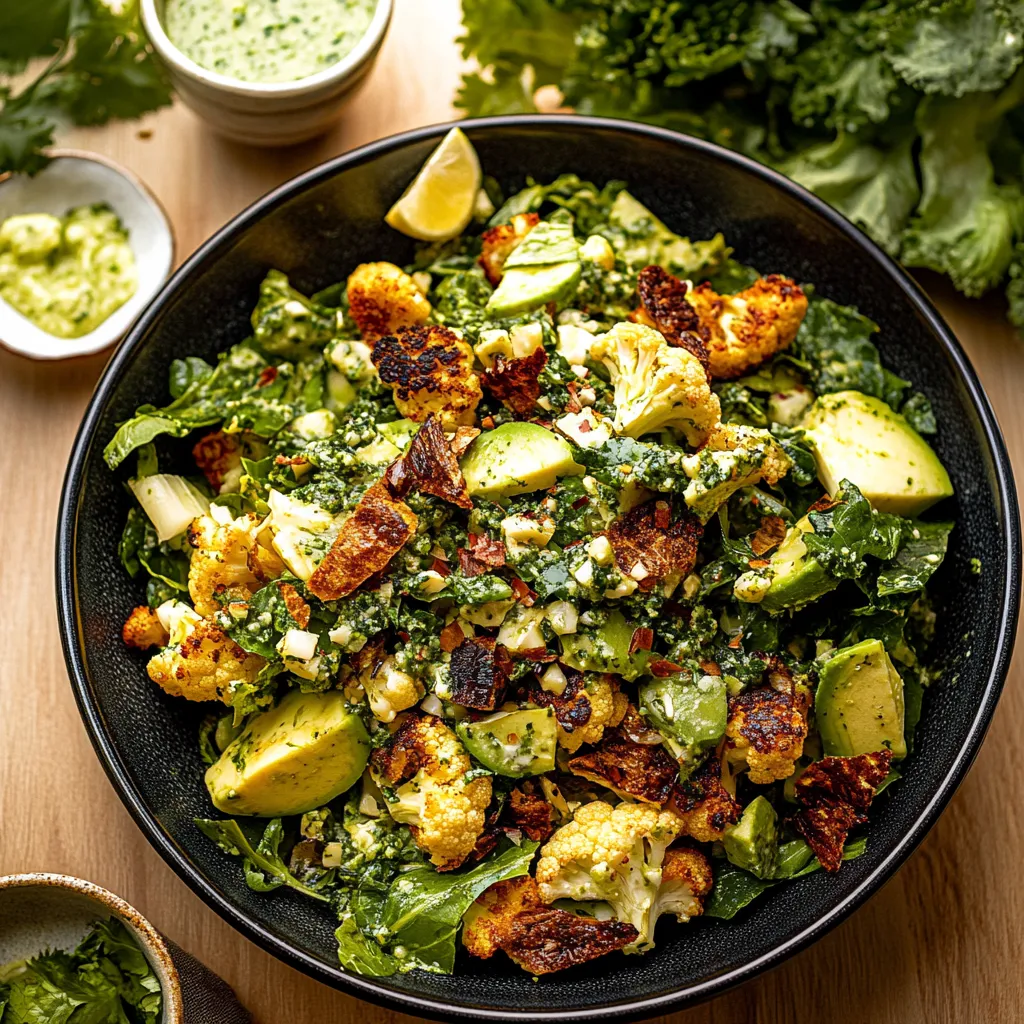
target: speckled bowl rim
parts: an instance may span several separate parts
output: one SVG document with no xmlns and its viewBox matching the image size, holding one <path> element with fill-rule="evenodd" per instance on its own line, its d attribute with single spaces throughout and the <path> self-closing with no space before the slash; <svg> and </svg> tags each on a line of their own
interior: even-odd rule
<svg viewBox="0 0 1024 1024">
<path fill-rule="evenodd" d="M 158 283 L 154 285 L 134 320 L 122 331 L 108 336 L 101 333 L 107 321 L 100 323 L 94 330 L 79 338 L 62 339 L 69 349 L 66 355 L 49 355 L 31 352 L 13 346 L 0 335 L 0 345 L 7 351 L 21 358 L 41 362 L 63 362 L 67 360 L 87 357 L 102 352 L 118 343 L 132 331 L 135 323 L 153 300 L 163 289 L 174 270 L 177 260 L 177 240 L 172 221 L 164 205 L 153 191 L 140 177 L 120 163 L 106 155 L 71 147 L 52 147 L 45 150 L 45 155 L 52 160 L 68 158 L 88 161 L 105 166 L 123 178 L 151 203 L 162 220 L 170 245 L 170 262 L 168 270 Z M 15 175 L 9 171 L 0 174 L 0 187 Z"/>
<path fill-rule="evenodd" d="M 179 73 L 206 87 L 237 97 L 250 98 L 274 98 L 285 99 L 315 94 L 326 87 L 342 82 L 357 72 L 364 63 L 371 60 L 385 37 L 393 12 L 393 0 L 378 0 L 369 26 L 354 48 L 340 60 L 321 71 L 298 80 L 276 83 L 251 83 L 212 71 L 195 62 L 174 44 L 167 34 L 157 8 L 158 0 L 141 0 L 140 11 L 143 26 L 155 50 L 164 61 Z"/>
<path fill-rule="evenodd" d="M 831 931 L 886 883 L 922 841 L 967 774 L 979 750 L 995 710 L 1011 660 L 1020 605 L 1021 553 L 1020 517 L 1011 463 L 992 406 L 964 350 L 921 288 L 893 260 L 842 215 L 801 186 L 757 162 L 709 142 L 658 127 L 605 118 L 554 114 L 505 116 L 448 122 L 397 134 L 346 153 L 300 175 L 264 196 L 230 221 L 183 264 L 139 320 L 102 375 L 72 448 L 57 518 L 56 590 L 62 645 L 78 706 L 101 763 L 133 818 L 162 857 L 204 902 L 255 944 L 317 980 L 377 1004 L 437 1020 L 462 1021 L 583 1021 L 638 1020 L 663 1014 L 710 999 L 777 966 Z M 374 979 L 339 970 L 260 927 L 205 879 L 159 824 L 136 785 L 108 731 L 102 713 L 93 698 L 81 646 L 75 581 L 76 521 L 87 466 L 103 410 L 153 323 L 192 275 L 230 249 L 250 225 L 297 194 L 363 162 L 412 144 L 439 140 L 451 127 L 497 129 L 532 125 L 564 131 L 599 129 L 701 152 L 750 174 L 804 205 L 861 248 L 890 280 L 893 293 L 913 306 L 955 368 L 979 420 L 984 445 L 991 456 L 1007 558 L 999 568 L 1006 581 L 991 670 L 962 748 L 922 812 L 879 864 L 857 887 L 809 926 L 781 942 L 765 955 L 701 981 L 655 996 L 584 1008 L 511 1011 L 455 1004 L 424 995 L 394 990 Z"/>
<path fill-rule="evenodd" d="M 156 961 L 163 999 L 161 1024 L 185 1024 L 180 977 L 166 941 L 147 919 L 121 897 L 89 881 L 68 875 L 35 872 L 0 876 L 0 890 L 27 888 L 60 888 L 85 896 L 100 903 L 137 933 L 151 959 Z"/>
</svg>

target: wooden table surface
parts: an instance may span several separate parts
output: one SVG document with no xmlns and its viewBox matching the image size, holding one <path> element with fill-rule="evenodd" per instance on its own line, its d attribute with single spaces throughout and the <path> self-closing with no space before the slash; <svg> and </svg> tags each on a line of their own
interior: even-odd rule
<svg viewBox="0 0 1024 1024">
<path fill-rule="evenodd" d="M 79 718 L 61 654 L 53 589 L 53 545 L 59 492 L 69 446 L 106 356 L 53 364 L 35 363 L 0 351 L 0 578 L 0 873 L 51 871 L 82 875 L 126 897 L 168 935 L 219 972 L 233 986 L 259 1024 L 334 1024 L 412 1020 L 323 987 L 250 944 L 203 904 L 153 851 L 127 814 L 104 775 Z M 1024 1020 L 1024 794 L 1019 781 L 1024 773 L 1024 679 L 1017 661 L 979 760 L 940 821 L 900 874 L 844 925 L 784 966 L 708 1004 L 664 1019 L 680 1024 L 841 1021 L 845 1024 L 929 1024 Z M 219 139 L 180 105 L 135 124 L 73 133 L 66 141 L 107 154 L 136 171 L 161 199 L 175 224 L 179 261 L 229 218 L 270 188 L 326 158 L 390 133 L 448 119 L 460 68 L 453 42 L 460 18 L 456 0 L 398 0 L 390 34 L 366 88 L 341 125 L 323 140 L 282 152 L 256 151 Z M 1019 478 L 1024 479 L 1024 346 L 1006 325 L 999 302 L 968 302 L 931 278 L 926 282 L 976 365 L 1001 421 Z"/>
</svg>

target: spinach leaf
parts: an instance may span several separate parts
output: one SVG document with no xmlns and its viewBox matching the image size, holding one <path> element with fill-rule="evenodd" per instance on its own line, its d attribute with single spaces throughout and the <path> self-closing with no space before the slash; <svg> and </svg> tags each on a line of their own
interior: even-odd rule
<svg viewBox="0 0 1024 1024">
<path fill-rule="evenodd" d="M 276 646 L 288 630 L 302 628 L 289 611 L 281 589 L 281 583 L 302 586 L 302 582 L 292 577 L 284 576 L 264 586 L 254 594 L 247 606 L 245 618 L 233 621 L 225 627 L 225 632 L 241 647 L 248 652 L 260 655 L 270 661 L 280 661 L 280 655 Z"/>
<path fill-rule="evenodd" d="M 188 574 L 190 561 L 187 553 L 173 546 L 171 542 L 158 543 L 156 530 L 144 512 L 136 506 L 129 511 L 119 544 L 119 554 L 122 564 L 131 577 L 135 577 L 144 569 L 150 577 L 164 585 L 160 591 L 169 591 L 173 594 L 187 591 Z"/>
<path fill-rule="evenodd" d="M 435 595 L 437 599 L 448 599 L 465 606 L 482 604 L 511 598 L 513 591 L 507 582 L 496 575 L 487 573 L 472 577 L 468 577 L 456 573 L 446 578 L 445 587 Z"/>
<path fill-rule="evenodd" d="M 213 372 L 213 367 L 203 359 L 195 356 L 189 356 L 184 359 L 176 359 L 172 361 L 169 373 L 169 392 L 173 400 L 177 399 L 187 391 L 192 385 L 206 380 Z"/>
<path fill-rule="evenodd" d="M 300 882 L 287 867 L 280 852 L 280 848 L 284 835 L 281 819 L 275 818 L 268 823 L 261 838 L 255 846 L 246 835 L 237 821 L 232 819 L 212 820 L 196 818 L 195 823 L 205 835 L 218 845 L 226 854 L 243 857 L 243 869 L 246 882 L 254 891 L 266 892 L 283 886 L 287 886 L 315 899 L 327 901 L 328 897 L 315 889 Z M 320 887 L 334 877 L 326 875 L 319 883 Z"/>
<path fill-rule="evenodd" d="M 876 583 L 878 597 L 913 593 L 922 589 L 933 574 L 941 565 L 947 550 L 948 538 L 954 524 L 950 522 L 929 523 L 916 521 L 904 521 L 900 547 L 891 563 L 879 572 Z"/>
</svg>

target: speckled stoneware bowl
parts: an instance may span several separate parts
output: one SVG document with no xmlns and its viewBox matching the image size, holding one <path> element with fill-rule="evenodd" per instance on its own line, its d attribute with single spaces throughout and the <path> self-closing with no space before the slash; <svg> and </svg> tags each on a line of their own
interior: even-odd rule
<svg viewBox="0 0 1024 1024">
<path fill-rule="evenodd" d="M 245 82 L 204 68 L 184 54 L 168 37 L 162 22 L 164 0 L 140 0 L 142 22 L 155 50 L 165 65 L 177 94 L 183 102 L 220 134 L 236 141 L 258 146 L 290 145 L 307 140 L 323 133 L 343 115 L 344 108 L 373 65 L 385 37 L 392 13 L 392 0 L 379 0 L 367 31 L 352 50 L 339 61 L 320 72 L 297 81 L 265 84 Z"/>
<path fill-rule="evenodd" d="M 72 207 L 106 202 L 120 218 L 128 233 L 138 272 L 138 286 L 134 295 L 94 330 L 78 338 L 60 338 L 43 331 L 0 298 L 0 344 L 26 357 L 45 360 L 63 359 L 97 353 L 117 342 L 167 279 L 174 262 L 175 240 L 169 218 L 153 194 L 136 176 L 110 159 L 82 151 L 59 149 L 49 151 L 53 159 L 38 175 L 0 175 L 0 222 L 15 214 L 46 213 L 61 217 Z"/>
<path fill-rule="evenodd" d="M 70 876 L 45 873 L 0 876 L 0 965 L 27 959 L 49 949 L 75 949 L 95 921 L 115 916 L 128 928 L 142 950 L 160 984 L 163 1001 L 161 1024 L 246 1024 L 250 1019 L 227 985 L 204 966 L 159 933 L 139 912 L 118 896 L 90 882 Z"/>
<path fill-rule="evenodd" d="M 280 268 L 307 294 L 341 279 L 364 260 L 411 261 L 414 243 L 385 226 L 384 215 L 449 127 L 445 124 L 386 139 L 320 166 L 263 198 L 225 227 L 186 263 L 148 310 L 105 371 L 73 449 L 59 516 L 58 588 L 61 629 L 75 692 L 97 751 L 128 809 L 159 851 L 205 901 L 256 943 L 309 974 L 346 991 L 434 1019 L 556 1021 L 650 1017 L 715 994 L 774 965 L 822 935 L 866 900 L 901 865 L 937 818 L 977 754 L 1003 684 L 1015 635 L 1020 577 L 1019 519 L 1010 465 L 992 410 L 961 347 L 916 284 L 867 238 L 824 203 L 772 171 L 713 145 L 656 128 L 602 120 L 556 115 L 461 122 L 485 169 L 510 190 L 569 171 L 599 182 L 619 179 L 674 230 L 702 239 L 722 230 L 740 261 L 809 282 L 840 303 L 855 303 L 882 326 L 879 342 L 886 365 L 930 396 L 941 427 L 934 443 L 957 489 L 942 513 L 957 520 L 946 562 L 935 578 L 935 601 L 942 617 L 936 653 L 946 671 L 926 699 L 914 754 L 901 765 L 902 779 L 872 811 L 866 853 L 832 876 L 823 872 L 772 890 L 731 921 L 661 922 L 655 951 L 645 956 L 613 956 L 535 981 L 501 957 L 481 962 L 460 954 L 453 977 L 415 971 L 380 980 L 343 973 L 338 965 L 331 908 L 283 888 L 268 896 L 247 889 L 238 860 L 225 855 L 194 826 L 192 818 L 216 816 L 205 789 L 195 730 L 206 709 L 168 696 L 146 678 L 145 656 L 121 643 L 120 624 L 144 595 L 144 582 L 129 580 L 118 562 L 117 545 L 128 503 L 120 475 L 109 473 L 100 453 L 118 424 L 144 402 L 165 403 L 167 368 L 172 358 L 191 352 L 208 359 L 248 334 L 260 281 L 269 268 Z M 166 445 L 165 454 L 187 459 L 188 439 Z M 971 575 L 971 557 L 982 561 L 982 576 Z"/>
</svg>

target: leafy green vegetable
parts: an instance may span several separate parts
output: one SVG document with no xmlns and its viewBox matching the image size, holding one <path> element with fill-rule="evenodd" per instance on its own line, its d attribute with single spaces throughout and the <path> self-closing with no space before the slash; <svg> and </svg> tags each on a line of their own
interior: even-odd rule
<svg viewBox="0 0 1024 1024">
<path fill-rule="evenodd" d="M 954 526 L 951 522 L 926 523 L 905 521 L 903 525 L 901 545 L 893 561 L 879 572 L 876 582 L 876 590 L 879 597 L 915 593 L 921 590 L 943 561 L 946 552 L 949 534 Z"/>
<path fill-rule="evenodd" d="M 173 542 L 158 543 L 156 529 L 144 512 L 139 507 L 132 507 L 129 511 L 119 546 L 119 554 L 122 564 L 131 577 L 136 577 L 142 569 L 154 580 L 163 584 L 159 591 L 187 592 L 189 557 L 185 551 L 174 546 Z"/>
<path fill-rule="evenodd" d="M 138 0 L 129 0 L 117 5 L 98 0 L 57 0 L 37 4 L 26 0 L 7 0 L 0 11 L 0 171 L 36 173 L 49 161 L 43 150 L 52 143 L 57 124 L 102 125 L 113 119 L 135 118 L 170 103 L 171 95 L 167 76 L 154 56 L 139 22 Z M 40 73 L 17 93 L 5 78 L 22 71 L 32 58 L 49 58 Z"/>
</svg>

